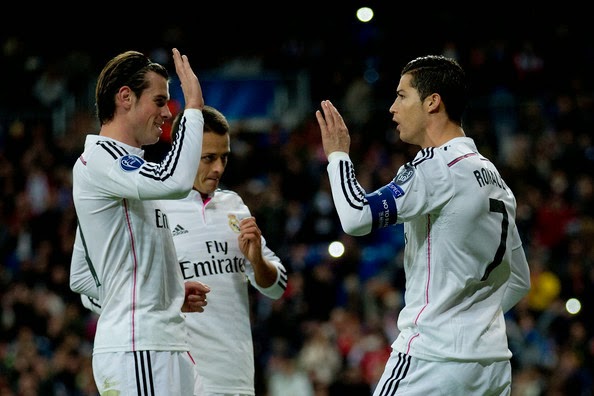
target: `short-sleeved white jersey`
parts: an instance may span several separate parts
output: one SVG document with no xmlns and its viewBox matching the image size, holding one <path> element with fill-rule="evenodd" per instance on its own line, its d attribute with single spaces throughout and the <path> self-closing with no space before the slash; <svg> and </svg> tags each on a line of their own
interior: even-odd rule
<svg viewBox="0 0 594 396">
<path fill-rule="evenodd" d="M 100 285 L 98 289 L 102 307 L 94 342 L 94 353 L 138 350 L 188 351 L 187 330 L 181 310 L 184 299 L 183 277 L 178 264 L 168 219 L 161 199 L 179 199 L 187 195 L 191 189 L 198 165 L 202 144 L 203 117 L 201 110 L 186 110 L 170 154 L 160 163 L 144 162 L 142 150 L 99 135 L 87 135 L 84 151 L 73 167 L 73 197 L 79 223 L 77 238 L 82 244 L 90 267 Z"/>
<path fill-rule="evenodd" d="M 329 158 L 328 171 L 335 204 L 344 230 L 353 235 L 365 235 L 375 228 L 404 222 L 405 239 L 404 264 L 406 280 L 405 305 L 398 318 L 399 335 L 393 344 L 395 350 L 423 359 L 435 361 L 451 360 L 470 361 L 510 359 L 511 355 L 508 345 L 502 306 L 508 306 L 505 295 L 510 282 L 519 282 L 522 293 L 529 287 L 529 272 L 515 223 L 516 205 L 515 197 L 493 164 L 479 153 L 472 139 L 462 136 L 451 140 L 441 147 L 421 149 L 413 160 L 402 166 L 392 182 L 368 195 L 356 180 L 353 165 L 346 153 L 332 153 Z M 512 272 L 520 274 L 510 278 Z"/>
<path fill-rule="evenodd" d="M 256 283 L 252 266 L 240 250 L 238 240 L 240 220 L 252 215 L 239 195 L 232 191 L 218 189 L 211 197 L 203 201 L 201 194 L 194 190 L 185 199 L 166 202 L 165 206 L 184 279 L 201 281 L 209 286 L 211 290 L 208 294 L 208 305 L 202 313 L 187 313 L 187 323 L 189 327 L 191 352 L 195 360 L 207 393 L 236 394 L 254 394 L 254 353 L 252 339 L 248 290 L 249 283 L 266 296 L 275 299 L 280 298 L 287 286 L 287 273 L 281 261 L 262 238 L 262 251 L 265 258 L 277 267 L 277 279 L 271 287 L 263 288 Z"/>
</svg>

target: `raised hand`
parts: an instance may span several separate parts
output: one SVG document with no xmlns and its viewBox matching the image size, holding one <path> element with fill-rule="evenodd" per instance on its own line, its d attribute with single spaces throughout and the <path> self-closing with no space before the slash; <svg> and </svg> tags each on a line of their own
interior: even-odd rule
<svg viewBox="0 0 594 396">
<path fill-rule="evenodd" d="M 173 48 L 173 56 L 176 72 L 179 78 L 184 96 L 186 110 L 187 109 L 191 108 L 200 109 L 204 108 L 204 101 L 201 86 L 197 77 L 190 65 L 187 55 L 182 55 L 177 48 Z"/>
<path fill-rule="evenodd" d="M 350 137 L 348 129 L 341 115 L 334 105 L 329 100 L 325 100 L 321 102 L 323 114 L 320 110 L 315 111 L 316 117 L 321 130 L 321 134 L 324 151 L 327 157 L 331 152 L 340 151 L 349 153 L 350 145 Z"/>
</svg>

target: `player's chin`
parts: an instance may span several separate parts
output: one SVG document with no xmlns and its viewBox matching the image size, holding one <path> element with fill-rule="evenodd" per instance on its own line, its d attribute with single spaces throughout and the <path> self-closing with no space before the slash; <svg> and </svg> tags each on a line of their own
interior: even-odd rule
<svg viewBox="0 0 594 396">
<path fill-rule="evenodd" d="M 156 144 L 160 139 L 162 133 L 163 132 L 159 129 L 156 133 L 152 134 L 151 139 L 151 141 L 145 144 Z"/>
<path fill-rule="evenodd" d="M 210 194 L 214 192 L 218 187 L 219 183 L 219 179 L 207 179 L 204 184 L 205 188 L 206 189 L 208 194 Z"/>
</svg>

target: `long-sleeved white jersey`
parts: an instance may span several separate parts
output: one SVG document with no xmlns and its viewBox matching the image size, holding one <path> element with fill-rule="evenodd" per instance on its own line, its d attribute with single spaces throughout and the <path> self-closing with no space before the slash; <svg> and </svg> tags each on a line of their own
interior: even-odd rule
<svg viewBox="0 0 594 396">
<path fill-rule="evenodd" d="M 162 200 L 185 198 L 191 189 L 198 165 L 202 144 L 203 117 L 201 111 L 192 109 L 185 111 L 171 151 L 160 164 L 143 161 L 143 150 L 123 144 L 118 141 L 97 135 L 87 135 L 84 151 L 73 167 L 73 196 L 79 224 L 73 257 L 73 267 L 82 253 L 98 287 L 98 297 L 102 304 L 102 313 L 99 319 L 94 342 L 94 353 L 143 350 L 188 351 L 187 329 L 181 309 L 185 294 L 182 274 L 179 267 L 167 217 Z M 89 286 L 88 278 L 80 282 L 71 273 L 71 289 L 79 293 Z M 73 268 L 74 274 L 81 270 Z"/>
<path fill-rule="evenodd" d="M 401 166 L 392 182 L 368 195 L 356 180 L 352 162 L 346 153 L 336 152 L 329 155 L 328 172 L 335 204 L 344 231 L 352 235 L 366 235 L 373 229 L 404 222 L 405 239 L 404 266 L 406 279 L 405 304 L 398 318 L 399 335 L 392 345 L 395 350 L 423 359 L 434 361 L 456 360 L 463 361 L 488 361 L 509 359 L 511 355 L 507 342 L 504 313 L 516 304 L 529 290 L 529 269 L 515 222 L 516 206 L 515 197 L 493 164 L 479 153 L 472 139 L 460 136 L 439 147 L 421 149 L 413 161 Z"/>
<path fill-rule="evenodd" d="M 255 394 L 254 383 L 254 354 L 251 329 L 248 284 L 252 285 L 262 294 L 272 299 L 280 299 L 287 285 L 287 275 L 285 267 L 275 253 L 267 247 L 264 237 L 262 237 L 262 255 L 277 268 L 277 278 L 273 285 L 264 289 L 255 280 L 252 264 L 245 257 L 238 246 L 239 220 L 252 215 L 239 195 L 232 191 L 218 189 L 209 199 L 203 201 L 201 195 L 193 189 L 185 199 L 162 202 L 172 233 L 180 266 L 185 280 L 197 280 L 209 285 L 208 305 L 203 313 L 186 313 L 186 321 L 189 327 L 188 341 L 207 393 L 236 394 Z M 76 284 L 84 305 L 97 313 L 101 313 L 101 303 L 97 286 L 85 261 L 82 243 L 78 237 L 75 245 L 71 269 L 71 283 Z"/>
<path fill-rule="evenodd" d="M 264 289 L 255 280 L 253 267 L 240 250 L 238 240 L 240 220 L 252 215 L 239 195 L 232 191 L 217 189 L 211 198 L 203 201 L 200 194 L 194 189 L 186 199 L 166 202 L 166 209 L 184 279 L 201 281 L 209 286 L 211 290 L 208 294 L 208 304 L 203 313 L 187 313 L 187 322 L 189 327 L 191 352 L 195 359 L 207 393 L 236 394 L 254 394 L 254 355 L 251 328 L 248 284 L 252 285 L 262 294 L 272 299 L 280 299 L 287 285 L 287 273 L 281 261 L 268 246 L 262 236 L 262 255 L 277 268 L 277 278 L 273 285 Z"/>
</svg>

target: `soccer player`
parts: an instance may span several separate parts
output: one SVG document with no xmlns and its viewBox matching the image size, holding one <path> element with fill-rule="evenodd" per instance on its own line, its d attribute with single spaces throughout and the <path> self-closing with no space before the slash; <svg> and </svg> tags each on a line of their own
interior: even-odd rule
<svg viewBox="0 0 594 396">
<path fill-rule="evenodd" d="M 117 55 L 106 64 L 99 76 L 96 88 L 96 108 L 100 126 L 99 134 L 87 135 L 84 151 L 73 167 L 73 197 L 79 223 L 72 260 L 74 275 L 82 254 L 102 305 L 102 312 L 98 321 L 93 350 L 93 376 L 100 395 L 202 395 L 202 384 L 189 351 L 186 325 L 182 311 L 202 311 L 206 303 L 207 286 L 198 282 L 185 282 L 179 267 L 167 217 L 162 200 L 185 198 L 191 190 L 199 161 L 195 153 L 201 151 L 203 134 L 203 100 L 201 86 L 186 56 L 173 49 L 175 68 L 183 89 L 185 108 L 179 131 L 167 156 L 159 163 L 144 161 L 141 146 L 156 143 L 161 135 L 163 123 L 172 116 L 167 104 L 170 98 L 168 73 L 164 66 L 153 62 L 141 52 L 129 51 Z M 72 291 L 80 291 L 88 287 L 89 282 L 77 282 L 75 275 L 71 280 Z"/>
<path fill-rule="evenodd" d="M 394 102 L 389 109 L 402 141 L 421 147 L 415 158 L 398 169 L 395 178 L 388 184 L 371 193 L 366 193 L 357 180 L 349 155 L 350 135 L 342 116 L 330 101 L 324 100 L 316 114 L 328 163 L 327 170 L 336 207 L 344 232 L 356 236 L 368 234 L 376 229 L 404 222 L 405 238 L 404 266 L 406 279 L 405 304 L 398 317 L 399 334 L 392 346 L 393 350 L 373 396 L 422 395 L 509 395 L 511 391 L 511 353 L 508 347 L 504 314 L 526 295 L 530 287 L 529 269 L 515 221 L 516 209 L 515 197 L 491 161 L 479 153 L 473 140 L 465 135 L 461 120 L 467 103 L 468 89 L 464 71 L 456 61 L 442 56 L 429 55 L 411 60 L 402 70 Z"/>
<path fill-rule="evenodd" d="M 186 320 L 189 326 L 189 339 L 192 355 L 198 358 L 197 368 L 202 378 L 206 396 L 235 395 L 255 395 L 255 371 L 248 288 L 250 284 L 265 296 L 274 299 L 280 298 L 287 286 L 287 275 L 285 267 L 275 253 L 268 247 L 255 219 L 239 195 L 233 191 L 220 189 L 219 183 L 225 170 L 230 153 L 230 126 L 224 114 L 209 106 L 204 106 L 202 112 L 204 120 L 204 132 L 200 164 L 194 180 L 193 189 L 187 197 L 180 200 L 162 202 L 170 227 L 177 252 L 178 262 L 186 281 L 199 280 L 208 284 L 211 290 L 208 295 L 208 308 L 202 313 L 189 313 Z M 83 304 L 96 312 L 100 312 L 100 302 L 82 295 Z M 183 113 L 178 113 L 171 128 L 174 140 L 179 131 Z M 80 275 L 89 278 L 90 274 L 79 259 Z M 147 146 L 147 157 L 157 155 Z"/>
<path fill-rule="evenodd" d="M 208 308 L 202 313 L 188 313 L 187 321 L 190 328 L 190 342 L 192 354 L 199 357 L 198 370 L 202 378 L 207 396 L 234 395 L 255 395 L 254 374 L 254 354 L 251 329 L 248 285 L 252 285 L 262 294 L 272 299 L 280 299 L 287 285 L 287 272 L 281 261 L 267 245 L 254 217 L 239 195 L 232 191 L 219 188 L 219 183 L 225 170 L 230 153 L 230 126 L 222 113 L 206 105 L 203 110 L 204 120 L 204 135 L 199 167 L 194 180 L 193 188 L 188 197 L 177 201 L 167 201 L 165 207 L 170 223 L 179 263 L 185 280 L 200 280 L 209 285 Z M 174 136 L 179 130 L 176 117 L 171 131 Z"/>
</svg>

